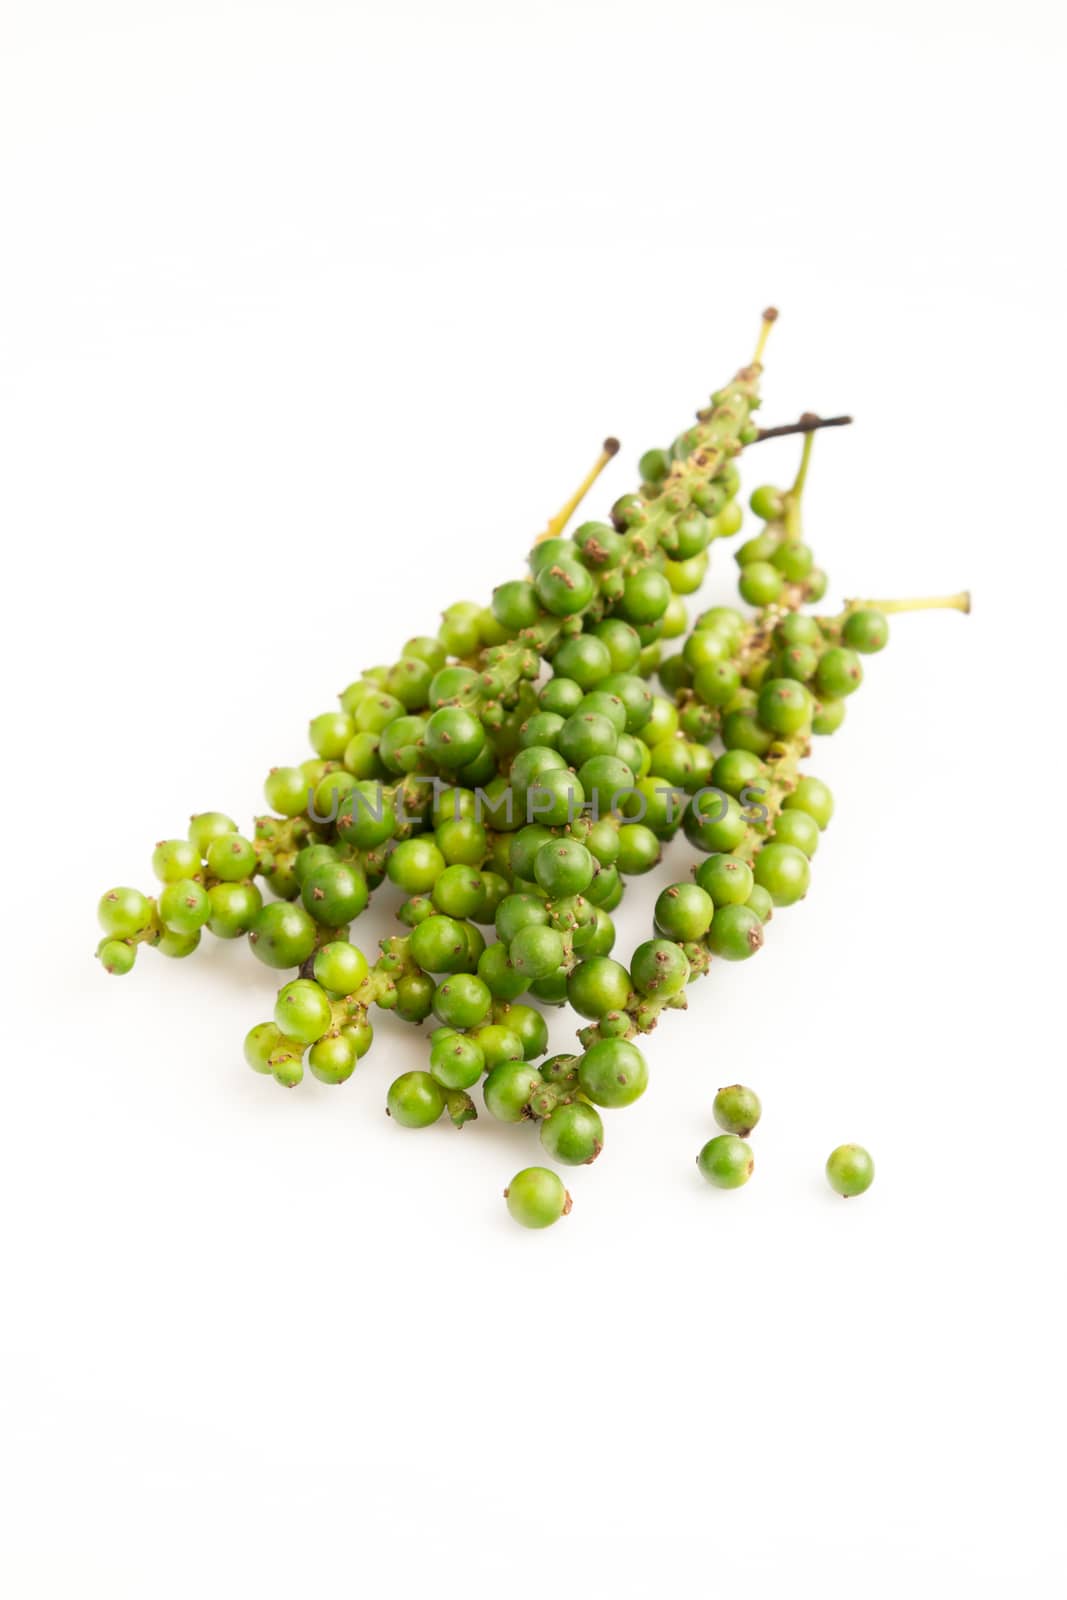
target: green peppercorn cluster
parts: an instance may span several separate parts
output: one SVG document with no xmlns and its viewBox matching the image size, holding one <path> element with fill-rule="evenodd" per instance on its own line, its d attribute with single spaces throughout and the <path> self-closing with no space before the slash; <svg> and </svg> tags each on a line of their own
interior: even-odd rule
<svg viewBox="0 0 1067 1600">
<path fill-rule="evenodd" d="M 207 933 L 246 941 L 258 961 L 287 974 L 271 1018 L 254 1025 L 244 1042 L 247 1064 L 290 1089 L 308 1072 L 326 1084 L 344 1083 L 371 1046 L 374 1007 L 432 1027 L 425 1064 L 398 1076 L 387 1092 L 387 1114 L 405 1129 L 475 1120 L 478 1098 L 492 1119 L 535 1123 L 545 1156 L 566 1167 L 592 1163 L 605 1144 L 602 1112 L 632 1105 L 646 1090 L 649 1066 L 634 1040 L 655 1028 L 664 1009 L 684 1009 L 686 986 L 718 960 L 747 960 L 760 949 L 770 914 L 807 894 L 811 861 L 834 805 L 827 786 L 798 770 L 814 735 L 833 732 L 862 676 L 860 657 L 886 645 L 888 603 L 849 606 L 835 618 L 806 613 L 828 586 L 802 536 L 800 508 L 813 434 L 806 432 L 801 469 L 791 490 L 757 488 L 749 503 L 765 527 L 739 549 L 740 596 L 757 614 L 720 605 L 701 612 L 690 632 L 684 599 L 702 584 L 712 541 L 740 531 L 736 455 L 754 440 L 762 339 L 756 362 L 719 393 L 671 447 L 641 457 L 641 489 L 615 502 L 609 519 L 562 533 L 572 501 L 530 550 L 525 574 L 497 587 L 487 606 L 463 602 L 447 607 L 436 635 L 410 638 L 393 664 L 369 669 L 308 727 L 310 758 L 271 769 L 264 788 L 268 808 L 248 837 L 222 812 L 195 815 L 184 838 L 160 842 L 152 856 L 159 892 L 114 888 L 100 900 L 101 960 L 110 973 L 128 973 L 141 946 L 187 957 Z M 614 958 L 613 916 L 629 879 L 649 872 L 679 829 L 703 859 L 655 900 L 652 934 L 624 963 Z M 539 1166 L 522 1171 L 507 1188 L 508 1211 L 526 1227 L 545 1227 L 570 1211 L 570 1197 L 553 1172 Z M 382 884 L 399 892 L 402 933 L 384 940 L 373 964 L 350 938 L 351 927 Z M 546 1058 L 548 1033 L 541 1007 L 565 1005 L 581 1019 L 578 1051 Z M 733 1107 L 722 1138 L 741 1146 L 752 1105 Z M 726 1183 L 729 1151 L 720 1150 L 704 1175 Z M 589 481 L 617 449 L 610 441 Z"/>
</svg>

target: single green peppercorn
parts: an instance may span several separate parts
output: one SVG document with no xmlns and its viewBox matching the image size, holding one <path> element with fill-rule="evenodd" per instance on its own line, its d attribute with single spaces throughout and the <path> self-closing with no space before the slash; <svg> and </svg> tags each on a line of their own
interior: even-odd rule
<svg viewBox="0 0 1067 1600">
<path fill-rule="evenodd" d="M 507 1059 L 490 1070 L 483 1086 L 483 1093 L 486 1107 L 493 1116 L 504 1122 L 515 1123 L 529 1118 L 529 1098 L 543 1081 L 539 1072 L 524 1062 Z"/>
<path fill-rule="evenodd" d="M 743 1186 L 751 1177 L 754 1166 L 754 1160 L 750 1146 L 742 1139 L 730 1134 L 722 1134 L 707 1142 L 697 1156 L 697 1164 L 701 1174 L 707 1182 L 713 1186 L 725 1189 L 733 1189 Z"/>
<path fill-rule="evenodd" d="M 829 1157 L 826 1164 L 826 1175 L 831 1188 L 838 1194 L 846 1198 L 857 1196 L 865 1192 L 873 1183 L 875 1172 L 873 1160 L 865 1148 L 855 1144 L 846 1144 L 836 1148 Z"/>
<path fill-rule="evenodd" d="M 630 969 L 633 986 L 643 996 L 664 1000 L 671 998 L 683 990 L 689 979 L 689 963 L 684 953 L 676 943 L 663 939 L 653 939 L 638 946 L 631 959 Z"/>
<path fill-rule="evenodd" d="M 552 1225 L 571 1210 L 572 1200 L 558 1175 L 543 1167 L 530 1167 L 517 1173 L 504 1193 L 510 1215 L 518 1224 L 531 1229 L 541 1229 Z"/>
<path fill-rule="evenodd" d="M 444 1109 L 444 1096 L 441 1086 L 428 1072 L 410 1071 L 399 1076 L 390 1087 L 387 1098 L 387 1113 L 401 1126 L 409 1128 L 424 1128 L 436 1122 Z"/>
<path fill-rule="evenodd" d="M 450 1033 L 446 1036 L 434 1039 L 431 1046 L 430 1061 L 430 1073 L 443 1088 L 450 1090 L 465 1090 L 471 1087 L 481 1078 L 486 1065 L 484 1052 L 475 1038 L 458 1033 Z"/>
<path fill-rule="evenodd" d="M 285 985 L 279 992 L 275 1006 L 274 1019 L 282 1034 L 305 1045 L 313 1043 L 330 1029 L 332 1020 L 329 1000 L 319 984 L 310 980 L 298 979 Z"/>
<path fill-rule="evenodd" d="M 819 661 L 815 676 L 815 687 L 820 699 L 825 697 L 843 699 L 857 690 L 862 682 L 863 670 L 859 657 L 853 649 L 836 646 L 825 651 Z"/>
<path fill-rule="evenodd" d="M 236 884 L 220 883 L 212 886 L 208 893 L 210 908 L 208 926 L 212 934 L 219 938 L 230 939 L 239 937 L 252 929 L 263 906 L 262 894 L 254 884 Z"/>
<path fill-rule="evenodd" d="M 655 925 L 666 938 L 680 943 L 701 940 L 711 924 L 714 907 L 710 895 L 696 883 L 681 882 L 670 886 L 662 891 L 655 904 L 654 915 Z"/>
<path fill-rule="evenodd" d="M 762 846 L 755 859 L 754 870 L 756 882 L 768 891 L 776 906 L 788 906 L 803 898 L 810 884 L 810 867 L 807 857 L 795 846 L 771 841 Z"/>
<path fill-rule="evenodd" d="M 367 960 L 361 951 L 350 943 L 342 940 L 324 944 L 315 954 L 313 964 L 315 980 L 326 990 L 334 994 L 351 995 L 366 981 L 369 971 Z"/>
<path fill-rule="evenodd" d="M 696 883 L 710 898 L 716 909 L 729 905 L 745 905 L 755 884 L 751 867 L 745 862 L 729 854 L 717 853 L 708 856 L 699 866 L 695 875 Z"/>
<path fill-rule="evenodd" d="M 645 1092 L 648 1080 L 647 1062 L 641 1052 L 627 1040 L 619 1038 L 599 1039 L 581 1058 L 579 1069 L 579 1082 L 583 1094 L 596 1105 L 614 1109 L 630 1106 Z"/>
<path fill-rule="evenodd" d="M 815 820 L 803 811 L 796 809 L 782 811 L 776 819 L 772 837 L 779 843 L 792 845 L 799 849 L 810 859 L 814 856 L 819 844 L 819 827 Z"/>
<path fill-rule="evenodd" d="M 286 902 L 275 902 L 261 907 L 254 917 L 249 934 L 249 941 L 258 959 L 268 966 L 278 969 L 300 966 L 310 956 L 315 945 L 316 923 L 302 907 Z M 240 885 L 227 886 L 219 885 L 210 892 L 214 909 L 216 890 L 225 887 L 240 889 Z"/>
<path fill-rule="evenodd" d="M 885 613 L 872 609 L 861 609 L 852 612 L 847 616 L 841 632 L 845 645 L 862 654 L 872 654 L 880 651 L 888 644 L 889 626 Z"/>
<path fill-rule="evenodd" d="M 740 1084 L 719 1088 L 713 1102 L 713 1116 L 720 1127 L 728 1134 L 747 1139 L 760 1120 L 762 1108 L 759 1096 L 751 1089 Z"/>
<path fill-rule="evenodd" d="M 476 976 L 468 973 L 458 973 L 447 978 L 433 990 L 432 1005 L 435 1014 L 442 1024 L 459 1029 L 473 1028 L 485 1020 L 492 1004 L 491 992 L 485 982 Z"/>
<path fill-rule="evenodd" d="M 579 1100 L 571 1104 L 558 1106 L 541 1123 L 540 1140 L 548 1156 L 562 1164 L 571 1166 L 591 1164 L 602 1151 L 604 1139 L 603 1121 L 593 1106 Z"/>
<path fill-rule="evenodd" d="M 707 938 L 708 947 L 713 955 L 729 960 L 744 960 L 749 958 L 761 948 L 764 941 L 762 921 L 756 911 L 748 904 L 727 904 L 717 908 Z"/>
<path fill-rule="evenodd" d="M 202 885 L 192 880 L 180 880 L 166 885 L 161 892 L 158 903 L 159 918 L 167 929 L 177 934 L 190 934 L 196 932 L 208 922 L 211 912 L 211 904 L 208 893 Z"/>
<path fill-rule="evenodd" d="M 602 956 L 594 956 L 579 963 L 570 974 L 567 984 L 567 997 L 573 1009 L 586 1019 L 597 1020 L 609 1011 L 624 1009 L 631 994 L 630 976 L 626 968 L 619 963 Z"/>
<path fill-rule="evenodd" d="M 96 955 L 109 975 L 125 975 L 134 967 L 136 956 L 136 946 L 123 940 L 105 938 L 98 944 Z"/>
</svg>

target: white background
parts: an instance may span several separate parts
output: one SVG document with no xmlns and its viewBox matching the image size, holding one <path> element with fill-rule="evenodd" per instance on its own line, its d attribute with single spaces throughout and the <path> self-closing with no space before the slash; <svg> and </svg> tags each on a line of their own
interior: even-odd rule
<svg viewBox="0 0 1067 1600">
<path fill-rule="evenodd" d="M 472 1596 L 677 1593 L 1062 1594 L 1063 1377 L 1062 700 L 1041 687 L 1063 675 L 1063 17 L 1047 3 L 567 4 L 83 3 L 1 0 L 0 509 L 4 562 L 5 941 L 0 1362 L 0 1587 L 11 1597 L 457 1593 Z M 805 906 L 776 916 L 760 960 L 715 973 L 649 1042 L 652 1088 L 633 1112 L 611 1116 L 603 1159 L 573 1176 L 574 1213 L 545 1235 L 511 1226 L 499 1191 L 538 1151 L 528 1128 L 402 1133 L 382 1115 L 387 1082 L 422 1057 L 418 1036 L 387 1023 L 349 1086 L 283 1092 L 241 1064 L 242 1033 L 270 1011 L 276 981 L 241 946 L 170 964 L 149 956 L 120 984 L 93 963 L 95 898 L 114 881 L 149 885 L 150 846 L 207 806 L 251 820 L 268 765 L 301 757 L 306 719 L 453 601 L 519 573 L 526 546 L 610 430 L 625 446 L 591 511 L 632 485 L 637 452 L 668 440 L 750 353 L 760 308 L 783 308 L 768 356 L 766 420 L 851 409 L 858 425 L 816 446 L 807 527 L 833 579 L 832 596 L 975 590 L 976 612 L 901 619 L 840 732 L 813 760 L 839 800 Z M 754 1182 L 735 1195 L 703 1188 L 693 1167 L 717 1085 L 742 1078 L 764 1096 Z M 847 1207 L 824 1187 L 825 1153 L 852 1138 L 873 1149 L 879 1179 Z M 747 485 L 793 471 L 789 442 L 748 457 Z M 624 954 L 647 928 L 648 880 L 619 917 Z M 728 598 L 734 564 L 720 546 L 708 594 Z"/>
</svg>

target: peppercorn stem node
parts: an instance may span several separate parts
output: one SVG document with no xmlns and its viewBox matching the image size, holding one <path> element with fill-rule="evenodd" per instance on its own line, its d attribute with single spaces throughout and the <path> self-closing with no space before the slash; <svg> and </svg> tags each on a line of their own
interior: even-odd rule
<svg viewBox="0 0 1067 1600">
<path fill-rule="evenodd" d="M 847 601 L 846 610 L 872 609 L 888 613 L 902 613 L 933 609 L 954 609 L 968 615 L 971 610 L 971 591 L 962 591 L 954 595 L 938 597 L 923 597 L 899 599 L 873 599 L 853 600 Z"/>
<path fill-rule="evenodd" d="M 610 437 L 605 440 L 597 459 L 576 490 L 549 522 L 546 528 L 538 537 L 536 542 L 560 536 L 564 528 L 575 510 L 588 493 L 608 464 L 619 451 L 620 445 L 617 439 Z"/>
</svg>

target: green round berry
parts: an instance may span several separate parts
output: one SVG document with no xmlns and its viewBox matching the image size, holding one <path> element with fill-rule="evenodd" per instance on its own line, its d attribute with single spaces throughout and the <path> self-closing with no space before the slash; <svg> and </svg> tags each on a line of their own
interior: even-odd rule
<svg viewBox="0 0 1067 1600">
<path fill-rule="evenodd" d="M 212 886 L 208 892 L 210 911 L 208 926 L 214 936 L 225 939 L 233 939 L 241 936 L 251 929 L 263 907 L 262 895 L 257 887 L 250 883 L 219 883 Z"/>
<path fill-rule="evenodd" d="M 539 694 L 538 701 L 542 711 L 553 713 L 565 718 L 573 713 L 580 705 L 585 692 L 581 685 L 563 676 L 556 676 L 546 683 Z"/>
<path fill-rule="evenodd" d="M 700 865 L 695 875 L 697 884 L 710 898 L 716 910 L 727 905 L 743 905 L 747 903 L 754 884 L 754 875 L 748 863 L 729 854 L 717 853 L 708 856 Z"/>
<path fill-rule="evenodd" d="M 469 1036 L 482 1052 L 487 1070 L 491 1070 L 505 1062 L 524 1062 L 523 1044 L 518 1034 L 499 1023 L 489 1023 L 480 1027 Z"/>
<path fill-rule="evenodd" d="M 458 973 L 447 978 L 434 989 L 432 1003 L 434 1012 L 442 1024 L 459 1029 L 475 1027 L 487 1018 L 492 1002 L 492 995 L 487 985 L 478 977 L 468 973 Z"/>
<path fill-rule="evenodd" d="M 810 727 L 813 709 L 812 697 L 804 685 L 788 678 L 772 678 L 764 682 L 759 691 L 758 702 L 758 716 L 763 725 L 781 737 L 790 737 Z"/>
<path fill-rule="evenodd" d="M 148 926 L 152 918 L 152 905 L 148 898 L 135 888 L 121 887 L 107 891 L 98 902 L 98 921 L 103 932 L 111 938 L 121 940 L 134 937 Z"/>
<path fill-rule="evenodd" d="M 356 726 L 352 717 L 342 710 L 327 712 L 314 718 L 309 725 L 309 741 L 316 754 L 323 760 L 337 760 L 341 758 L 348 743 L 356 731 Z"/>
<path fill-rule="evenodd" d="M 534 862 L 534 874 L 538 885 L 553 899 L 582 894 L 590 887 L 597 863 L 585 845 L 573 839 L 554 837 L 539 845 Z"/>
<path fill-rule="evenodd" d="M 857 653 L 851 649 L 835 646 L 824 652 L 819 661 L 815 676 L 815 688 L 820 698 L 843 699 L 857 690 L 862 682 L 863 672 L 862 664 Z"/>
<path fill-rule="evenodd" d="M 338 1085 L 346 1081 L 353 1074 L 358 1058 L 355 1042 L 342 1031 L 332 1031 L 316 1041 L 309 1050 L 307 1060 L 311 1072 L 319 1081 L 331 1085 Z"/>
<path fill-rule="evenodd" d="M 813 819 L 822 831 L 827 827 L 832 817 L 834 804 L 832 793 L 827 785 L 815 777 L 803 776 L 797 780 L 795 787 L 783 802 L 783 811 L 795 810 L 806 814 Z"/>
<path fill-rule="evenodd" d="M 526 980 L 524 975 L 515 971 L 510 962 L 507 945 L 502 940 L 488 946 L 479 959 L 477 969 L 478 974 L 487 985 L 495 1000 L 511 1000 L 516 998 L 526 989 Z"/>
<path fill-rule="evenodd" d="M 315 954 L 313 963 L 315 980 L 326 990 L 339 995 L 351 995 L 367 980 L 369 968 L 366 958 L 360 950 L 347 941 L 339 940 L 323 945 Z"/>
<path fill-rule="evenodd" d="M 661 857 L 661 844 L 655 833 L 646 825 L 639 823 L 624 823 L 618 830 L 619 852 L 616 864 L 619 872 L 626 877 L 640 875 L 651 870 L 657 865 Z"/>
<path fill-rule="evenodd" d="M 256 1072 L 267 1075 L 271 1073 L 271 1059 L 281 1046 L 282 1034 L 277 1024 L 272 1021 L 255 1025 L 246 1035 L 244 1043 L 244 1057 L 247 1064 Z"/>
<path fill-rule="evenodd" d="M 433 712 L 426 724 L 424 739 L 427 753 L 440 765 L 452 770 L 464 766 L 479 754 L 486 740 L 485 730 L 477 717 L 462 707 L 444 706 Z"/>
<path fill-rule="evenodd" d="M 160 920 L 172 933 L 189 934 L 196 932 L 206 924 L 210 916 L 211 906 L 208 894 L 202 885 L 192 880 L 185 880 L 165 885 L 159 898 L 158 907 Z"/>
<path fill-rule="evenodd" d="M 567 982 L 567 997 L 573 1009 L 585 1018 L 597 1020 L 608 1012 L 625 1009 L 631 993 L 630 976 L 626 968 L 619 963 L 602 956 L 594 956 L 580 962 L 572 971 Z"/>
<path fill-rule="evenodd" d="M 594 571 L 610 571 L 617 566 L 625 551 L 624 542 L 612 526 L 602 522 L 590 521 L 578 526 L 573 535 L 574 545 L 580 550 L 582 562 Z"/>
<path fill-rule="evenodd" d="M 814 566 L 814 555 L 810 547 L 800 541 L 784 540 L 771 558 L 772 563 L 789 583 L 802 583 L 810 574 Z"/>
<path fill-rule="evenodd" d="M 552 659 L 553 672 L 578 684 L 585 691 L 591 690 L 614 670 L 611 652 L 606 642 L 592 634 L 583 633 L 562 643 Z"/>
<path fill-rule="evenodd" d="M 298 979 L 285 985 L 278 994 L 274 1012 L 274 1019 L 282 1034 L 307 1046 L 320 1038 L 330 1029 L 332 1022 L 330 1003 L 319 983 L 304 979 Z"/>
<path fill-rule="evenodd" d="M 533 579 L 538 599 L 547 611 L 556 617 L 569 617 L 581 612 L 591 604 L 597 589 L 595 580 L 587 567 L 575 559 L 564 557 L 542 566 Z"/>
<path fill-rule="evenodd" d="M 611 1038 L 599 1040 L 582 1056 L 579 1067 L 579 1082 L 583 1094 L 597 1105 L 609 1108 L 623 1108 L 635 1102 L 646 1090 L 648 1079 L 647 1062 L 640 1051 L 626 1039 Z"/>
<path fill-rule="evenodd" d="M 788 906 L 803 898 L 810 884 L 810 869 L 808 858 L 795 846 L 771 840 L 762 847 L 755 859 L 754 868 L 756 883 L 767 890 L 776 906 Z"/>
<path fill-rule="evenodd" d="M 425 836 L 416 836 L 400 842 L 390 854 L 387 865 L 387 873 L 390 880 L 407 895 L 425 894 L 431 891 L 437 879 L 445 871 L 446 861 L 441 851 L 433 839 Z"/>
<path fill-rule="evenodd" d="M 198 877 L 201 872 L 201 859 L 196 848 L 188 839 L 162 841 L 157 845 L 152 856 L 152 869 L 162 883 L 172 883 Z"/>
<path fill-rule="evenodd" d="M 871 1185 L 874 1179 L 874 1162 L 867 1150 L 857 1144 L 847 1144 L 838 1147 L 831 1153 L 826 1164 L 826 1175 L 831 1188 L 838 1194 L 846 1198 L 864 1193 Z"/>
<path fill-rule="evenodd" d="M 579 770 L 578 776 L 583 792 L 596 807 L 596 814 L 602 816 L 618 809 L 616 801 L 634 788 L 635 776 L 631 768 L 615 756 L 598 755 L 583 763 Z"/>
<path fill-rule="evenodd" d="M 529 1098 L 542 1083 L 540 1072 L 523 1061 L 505 1060 L 491 1069 L 485 1080 L 483 1091 L 486 1107 L 493 1116 L 504 1122 L 516 1123 L 529 1117 Z"/>
<path fill-rule="evenodd" d="M 565 718 L 555 713 L 544 711 L 540 711 L 523 722 L 519 731 L 519 747 L 523 749 L 532 747 L 557 748 L 559 735 L 565 723 Z"/>
<path fill-rule="evenodd" d="M 752 492 L 748 503 L 754 514 L 762 520 L 770 522 L 782 520 L 785 514 L 786 498 L 783 491 L 770 485 L 761 485 Z"/>
<path fill-rule="evenodd" d="M 428 1072 L 412 1071 L 401 1075 L 392 1083 L 387 1096 L 387 1113 L 401 1126 L 409 1128 L 422 1128 L 437 1122 L 444 1108 L 444 1097 L 441 1087 Z"/>
<path fill-rule="evenodd" d="M 622 595 L 617 603 L 617 610 L 624 620 L 636 626 L 657 622 L 665 614 L 671 598 L 671 588 L 665 576 L 651 567 L 645 567 L 625 579 Z"/>
<path fill-rule="evenodd" d="M 736 849 L 746 837 L 748 826 L 743 809 L 736 798 L 711 788 L 699 790 L 686 810 L 684 825 L 686 836 L 694 846 L 708 853 L 728 853 Z"/>
<path fill-rule="evenodd" d="M 206 860 L 208 869 L 213 876 L 220 881 L 233 882 L 243 881 L 253 875 L 257 865 L 258 859 L 254 845 L 247 839 L 235 832 L 213 840 L 207 850 Z"/>
<path fill-rule="evenodd" d="M 885 614 L 875 609 L 861 609 L 852 612 L 847 616 L 842 631 L 842 637 L 845 645 L 862 654 L 872 654 L 880 651 L 888 644 L 889 626 Z"/>
<path fill-rule="evenodd" d="M 316 924 L 302 907 L 286 902 L 275 902 L 264 906 L 257 913 L 251 925 L 249 941 L 257 958 L 267 966 L 278 969 L 299 966 L 311 955 L 316 940 Z M 212 889 L 211 894 L 214 909 L 216 891 Z M 242 886 L 229 886 L 237 890 Z"/>
<path fill-rule="evenodd" d="M 105 938 L 98 944 L 96 955 L 109 975 L 125 975 L 133 968 L 136 958 L 136 946 L 123 940 Z"/>
<path fill-rule="evenodd" d="M 485 1055 L 476 1039 L 457 1033 L 451 1033 L 446 1037 L 436 1038 L 431 1046 L 430 1061 L 430 1073 L 443 1088 L 452 1091 L 464 1091 L 473 1086 L 481 1077 L 485 1069 Z"/>
<path fill-rule="evenodd" d="M 605 716 L 590 712 L 579 711 L 565 721 L 558 735 L 558 747 L 567 762 L 577 768 L 596 756 L 614 756 L 619 738 L 619 733 L 614 723 Z"/>
<path fill-rule="evenodd" d="M 639 458 L 638 469 L 643 481 L 651 485 L 658 485 L 665 480 L 671 469 L 671 455 L 669 451 L 654 447 L 646 452 Z"/>
<path fill-rule="evenodd" d="M 572 1204 L 570 1196 L 557 1174 L 542 1167 L 530 1167 L 517 1173 L 504 1193 L 509 1213 L 515 1221 L 526 1228 L 541 1229 L 552 1225 L 569 1212 Z"/>
<path fill-rule="evenodd" d="M 551 1158 L 562 1164 L 571 1166 L 591 1164 L 601 1152 L 604 1139 L 603 1121 L 594 1107 L 584 1102 L 577 1101 L 571 1104 L 557 1106 L 540 1125 L 540 1137 L 543 1148 Z"/>
<path fill-rule="evenodd" d="M 727 749 L 714 763 L 711 774 L 713 786 L 739 799 L 746 789 L 765 788 L 767 783 L 766 769 L 762 761 L 750 751 L 741 748 Z"/>
<path fill-rule="evenodd" d="M 467 970 L 469 963 L 469 947 L 464 924 L 450 916 L 432 915 L 419 923 L 411 932 L 408 943 L 409 953 L 418 966 L 426 973 L 458 973 Z"/>
<path fill-rule="evenodd" d="M 681 943 L 700 940 L 710 927 L 714 907 L 711 898 L 697 883 L 680 882 L 669 886 L 661 892 L 655 903 L 654 914 L 655 925 L 666 939 Z"/>
<path fill-rule="evenodd" d="M 783 575 L 767 560 L 754 560 L 744 566 L 740 575 L 738 587 L 742 596 L 750 605 L 760 608 L 773 604 L 780 596 L 784 583 Z"/>
<path fill-rule="evenodd" d="M 513 969 L 523 975 L 528 985 L 546 978 L 555 973 L 564 959 L 564 946 L 561 934 L 550 926 L 529 925 L 520 930 L 508 947 L 508 956 Z"/>
<path fill-rule="evenodd" d="M 778 843 L 789 844 L 799 849 L 810 859 L 814 856 L 819 844 L 819 827 L 815 820 L 802 811 L 796 809 L 789 811 L 783 810 L 776 819 L 772 836 Z"/>
<path fill-rule="evenodd" d="M 762 1107 L 758 1095 L 751 1089 L 740 1084 L 719 1088 L 713 1102 L 713 1116 L 720 1127 L 728 1134 L 747 1139 L 760 1120 Z"/>
<path fill-rule="evenodd" d="M 305 909 L 322 925 L 332 928 L 343 927 L 361 914 L 369 899 L 369 889 L 365 875 L 357 865 L 337 861 L 323 863 L 304 875 L 301 888 L 301 896 Z"/>
<path fill-rule="evenodd" d="M 707 938 L 708 947 L 712 954 L 726 960 L 746 960 L 761 948 L 764 941 L 763 925 L 760 916 L 749 904 L 726 904 L 716 909 Z"/>
<path fill-rule="evenodd" d="M 724 1189 L 733 1189 L 743 1186 L 750 1179 L 754 1166 L 754 1160 L 750 1146 L 743 1139 L 731 1134 L 722 1134 L 707 1142 L 697 1156 L 697 1164 L 701 1174 L 710 1185 Z"/>
<path fill-rule="evenodd" d="M 267 804 L 271 810 L 283 816 L 294 817 L 304 813 L 308 804 L 309 785 L 300 767 L 279 767 L 271 770 L 264 784 L 264 793 Z"/>
<path fill-rule="evenodd" d="M 653 939 L 638 946 L 631 960 L 631 977 L 634 988 L 643 996 L 659 999 L 668 999 L 681 992 L 688 982 L 690 972 L 688 959 L 676 943 L 663 939 Z"/>
</svg>

